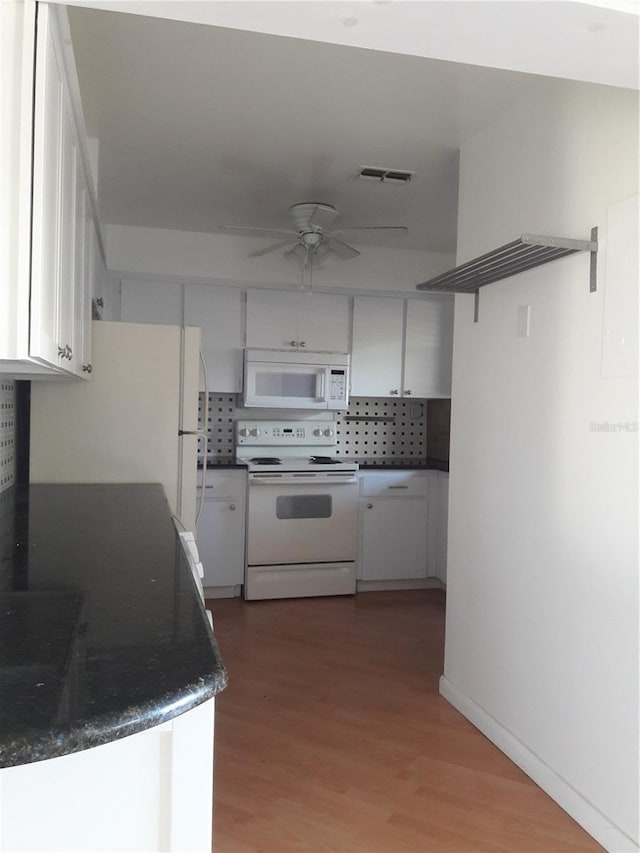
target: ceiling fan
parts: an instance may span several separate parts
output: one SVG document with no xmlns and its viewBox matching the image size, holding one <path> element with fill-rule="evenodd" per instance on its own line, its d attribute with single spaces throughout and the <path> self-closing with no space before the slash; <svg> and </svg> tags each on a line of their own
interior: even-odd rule
<svg viewBox="0 0 640 853">
<path fill-rule="evenodd" d="M 346 232 L 357 231 L 380 231 L 407 234 L 409 229 L 404 226 L 355 226 L 338 230 L 330 230 L 338 215 L 338 210 L 330 204 L 309 202 L 296 204 L 288 208 L 292 223 L 292 229 L 278 229 L 255 227 L 222 226 L 222 230 L 250 236 L 271 235 L 285 237 L 270 246 L 250 253 L 248 257 L 259 257 L 286 247 L 284 255 L 287 259 L 299 261 L 303 267 L 322 267 L 328 259 L 348 260 L 359 256 L 360 252 L 339 238 Z"/>
</svg>

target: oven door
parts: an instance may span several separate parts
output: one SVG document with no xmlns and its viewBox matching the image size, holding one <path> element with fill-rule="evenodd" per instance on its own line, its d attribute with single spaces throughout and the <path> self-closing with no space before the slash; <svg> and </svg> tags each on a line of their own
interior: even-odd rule
<svg viewBox="0 0 640 853">
<path fill-rule="evenodd" d="M 247 565 L 274 565 L 341 562 L 354 561 L 356 556 L 357 524 L 357 477 L 341 481 L 317 482 L 301 482 L 292 478 L 275 480 L 259 479 L 250 483 L 247 541 Z"/>
<path fill-rule="evenodd" d="M 328 397 L 327 368 L 322 365 L 302 365 L 271 363 L 247 362 L 245 366 L 244 389 L 244 406 L 249 407 L 312 409 L 328 409 Z"/>
</svg>

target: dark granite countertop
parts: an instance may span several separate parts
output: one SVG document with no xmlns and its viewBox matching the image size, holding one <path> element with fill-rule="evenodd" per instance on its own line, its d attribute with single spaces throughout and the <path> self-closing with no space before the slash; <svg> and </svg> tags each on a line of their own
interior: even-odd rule
<svg viewBox="0 0 640 853">
<path fill-rule="evenodd" d="M 238 460 L 232 456 L 222 456 L 220 457 L 212 457 L 207 459 L 207 469 L 220 469 L 227 468 L 246 469 L 247 467 L 246 463 Z M 203 463 L 199 462 L 198 467 L 201 471 Z"/>
<path fill-rule="evenodd" d="M 429 458 L 425 459 L 405 458 L 364 458 L 355 460 L 359 463 L 360 470 L 385 469 L 399 469 L 432 470 L 449 471 L 449 463 L 439 460 Z"/>
<path fill-rule="evenodd" d="M 216 695 L 226 686 L 227 676 L 179 539 L 161 485 L 38 485 L 13 487 L 0 495 L 0 691 L 0 767 L 8 767 L 56 757 L 103 744 L 165 722 Z"/>
</svg>

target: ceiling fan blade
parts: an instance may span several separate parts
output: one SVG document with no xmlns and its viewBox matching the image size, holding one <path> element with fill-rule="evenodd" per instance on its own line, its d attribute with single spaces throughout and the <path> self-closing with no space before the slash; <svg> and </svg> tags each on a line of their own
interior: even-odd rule
<svg viewBox="0 0 640 853">
<path fill-rule="evenodd" d="M 288 229 L 278 229 L 247 226 L 230 226 L 222 225 L 218 230 L 236 234 L 240 236 L 245 236 L 256 237 L 261 235 L 270 236 L 268 235 L 279 236 L 289 235 L 296 238 L 298 233 Z"/>
<path fill-rule="evenodd" d="M 259 257 L 270 253 L 290 244 L 292 242 L 290 238 L 271 245 L 265 248 L 257 250 L 253 252 L 249 253 L 247 257 Z"/>
<path fill-rule="evenodd" d="M 351 226 L 334 231 L 334 233 L 340 233 L 354 231 L 378 231 L 397 232 L 400 234 L 409 234 L 409 229 L 405 226 Z"/>
<path fill-rule="evenodd" d="M 360 255 L 360 252 L 335 237 L 332 235 L 327 237 L 325 241 L 329 248 L 339 257 L 344 260 L 352 259 Z"/>
</svg>

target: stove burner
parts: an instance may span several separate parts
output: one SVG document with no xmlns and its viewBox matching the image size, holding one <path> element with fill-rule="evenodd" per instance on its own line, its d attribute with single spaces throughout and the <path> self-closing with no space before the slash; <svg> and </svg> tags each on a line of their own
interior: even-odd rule
<svg viewBox="0 0 640 853">
<path fill-rule="evenodd" d="M 275 457 L 255 457 L 250 460 L 250 462 L 260 465 L 273 465 L 282 464 L 282 459 Z"/>
<path fill-rule="evenodd" d="M 341 460 L 334 458 L 336 457 L 318 456 L 311 456 L 309 461 L 313 464 L 341 464 Z"/>
</svg>

